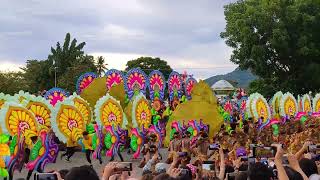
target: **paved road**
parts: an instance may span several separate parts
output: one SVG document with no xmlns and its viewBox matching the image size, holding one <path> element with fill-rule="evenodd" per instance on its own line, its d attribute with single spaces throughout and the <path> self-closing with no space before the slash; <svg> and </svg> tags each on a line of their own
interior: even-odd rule
<svg viewBox="0 0 320 180">
<path fill-rule="evenodd" d="M 87 160 L 86 162 L 85 154 L 82 152 L 76 152 L 72 158 L 71 157 L 71 162 L 67 162 L 64 160 L 60 160 L 60 155 L 58 156 L 57 161 L 56 163 L 47 165 L 45 170 L 47 171 L 54 170 L 69 169 L 73 167 L 84 165 L 88 165 Z M 139 163 L 141 159 L 133 160 L 132 159 L 132 155 L 129 155 L 125 152 L 123 152 L 122 155 L 124 159 L 124 161 L 129 161 L 133 162 L 133 170 L 136 170 L 132 173 L 139 177 L 142 173 L 142 169 L 138 167 Z M 104 167 L 109 161 L 110 157 L 103 157 L 103 163 L 104 164 L 100 165 L 98 160 L 93 160 L 92 163 L 94 167 L 94 168 L 97 172 L 100 176 Z M 21 173 L 17 172 L 18 171 L 14 172 L 14 179 L 21 178 L 26 178 L 27 174 L 27 170 L 23 169 Z M 160 151 L 163 157 L 163 161 L 165 161 L 167 157 L 168 153 L 167 154 L 167 149 L 161 149 Z M 116 155 L 115 161 L 120 161 L 120 160 Z"/>
</svg>

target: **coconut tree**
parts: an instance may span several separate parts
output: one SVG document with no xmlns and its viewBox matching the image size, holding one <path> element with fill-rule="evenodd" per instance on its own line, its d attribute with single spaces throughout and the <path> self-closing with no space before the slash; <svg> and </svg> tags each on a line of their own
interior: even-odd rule
<svg viewBox="0 0 320 180">
<path fill-rule="evenodd" d="M 105 73 L 106 69 L 107 70 L 109 69 L 105 66 L 109 65 L 105 63 L 105 58 L 102 56 L 98 56 L 96 66 L 98 75 L 99 75 L 100 78 L 101 76 L 101 75 Z"/>
</svg>

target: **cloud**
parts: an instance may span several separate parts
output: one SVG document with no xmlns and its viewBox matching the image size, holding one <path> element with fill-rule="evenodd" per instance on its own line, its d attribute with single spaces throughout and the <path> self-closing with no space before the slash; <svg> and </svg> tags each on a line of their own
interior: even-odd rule
<svg viewBox="0 0 320 180">
<path fill-rule="evenodd" d="M 8 61 L 2 61 L 0 67 L 0 72 L 4 72 L 15 71 L 21 71 L 21 69 L 20 68 L 25 66 L 21 64 L 10 63 L 12 62 Z"/>
<path fill-rule="evenodd" d="M 121 53 L 115 53 L 97 52 L 93 52 L 95 53 L 91 53 L 91 55 L 96 56 L 103 56 L 106 58 L 105 60 L 108 65 L 107 68 L 110 69 L 115 69 L 124 70 L 126 65 L 127 61 L 130 60 L 136 59 L 143 56 L 147 56 L 149 55 L 139 54 Z"/>
<path fill-rule="evenodd" d="M 229 61 L 231 50 L 218 35 L 224 30 L 225 22 L 222 6 L 235 0 L 213 0 L 187 1 L 179 0 L 175 1 L 169 0 L 158 1 L 142 0 L 119 1 L 109 0 L 94 0 L 90 1 L 82 0 L 71 0 L 65 1 L 61 0 L 51 1 L 34 0 L 30 1 L 20 1 L 4 0 L 0 9 L 0 68 L 2 63 L 10 59 L 10 63 L 21 65 L 28 59 L 46 59 L 50 51 L 50 47 L 55 45 L 57 41 L 62 42 L 67 31 L 80 42 L 86 41 L 85 52 L 92 55 L 104 54 L 106 59 L 110 61 L 111 66 L 123 68 L 127 61 L 142 55 L 157 57 L 167 60 L 172 67 L 179 71 L 188 70 L 200 77 L 208 77 L 217 73 L 225 73 L 235 68 Z"/>
</svg>

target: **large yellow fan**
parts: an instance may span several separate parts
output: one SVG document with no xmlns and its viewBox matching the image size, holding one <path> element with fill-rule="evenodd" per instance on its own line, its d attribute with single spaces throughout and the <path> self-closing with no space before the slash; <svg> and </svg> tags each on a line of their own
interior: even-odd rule
<svg viewBox="0 0 320 180">
<path fill-rule="evenodd" d="M 58 103 L 56 106 L 56 110 L 53 114 L 53 118 L 55 122 L 56 123 L 52 123 L 52 126 L 54 131 L 56 135 L 62 142 L 66 143 L 68 138 L 70 137 L 75 140 L 77 140 L 82 137 L 82 133 L 85 129 L 85 125 L 84 118 L 82 114 L 75 106 L 61 102 L 63 103 Z"/>
<path fill-rule="evenodd" d="M 149 103 L 145 97 L 141 92 L 139 95 L 135 96 L 133 101 L 132 116 L 132 123 L 133 127 L 136 127 L 143 128 L 141 127 L 148 128 L 151 123 L 152 118 L 151 109 Z"/>
<path fill-rule="evenodd" d="M 0 109 L 3 107 L 6 102 L 12 102 L 10 101 L 18 102 L 18 101 L 15 96 L 11 96 L 8 94 L 0 93 Z"/>
<path fill-rule="evenodd" d="M 308 94 L 304 94 L 306 95 L 303 95 L 302 100 L 302 111 L 307 113 L 312 112 L 312 105 L 310 97 Z"/>
<path fill-rule="evenodd" d="M 295 98 L 291 93 L 288 92 L 284 94 L 280 101 L 280 115 L 284 117 L 289 116 L 287 117 L 295 116 L 298 111 L 298 106 L 297 102 Z"/>
<path fill-rule="evenodd" d="M 313 112 L 317 113 L 320 112 L 320 95 L 318 92 L 318 95 L 317 93 L 313 99 L 312 106 L 313 104 Z"/>
<path fill-rule="evenodd" d="M 105 96 L 104 96 L 97 101 L 95 108 L 95 114 L 97 123 L 104 126 L 112 125 L 117 126 L 121 126 L 122 128 L 126 128 L 127 122 L 126 117 L 120 104 L 116 99 L 108 94 Z"/>
<path fill-rule="evenodd" d="M 84 121 L 86 125 L 90 123 L 92 121 L 93 113 L 93 112 L 88 102 L 80 96 L 75 93 L 73 95 L 68 97 L 66 100 L 67 101 L 72 101 L 73 105 L 80 111 L 84 119 Z"/>
<path fill-rule="evenodd" d="M 30 137 L 39 135 L 37 133 L 37 122 L 35 117 L 32 112 L 27 109 L 24 107 L 16 103 L 12 102 L 6 102 L 0 111 L 0 119 L 1 129 L 2 133 L 9 134 L 12 136 L 19 134 L 25 137 L 25 140 L 27 144 L 31 144 L 31 140 Z"/>
<path fill-rule="evenodd" d="M 30 95 L 32 96 L 27 96 L 21 104 L 23 104 L 27 109 L 33 113 L 37 121 L 38 125 L 42 128 L 47 129 L 51 127 L 51 114 L 54 110 L 54 109 L 50 103 L 44 98 L 40 96 L 36 96 Z"/>
</svg>

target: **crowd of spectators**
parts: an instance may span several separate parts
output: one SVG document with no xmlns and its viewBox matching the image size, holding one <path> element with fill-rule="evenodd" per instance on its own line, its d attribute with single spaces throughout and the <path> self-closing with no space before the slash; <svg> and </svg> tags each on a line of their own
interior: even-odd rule
<svg viewBox="0 0 320 180">
<path fill-rule="evenodd" d="M 257 124 L 251 121 L 244 121 L 241 129 L 238 123 L 224 124 L 214 137 L 209 137 L 207 132 L 202 130 L 198 135 L 196 142 L 190 141 L 190 132 L 182 133 L 176 132 L 171 140 L 168 149 L 164 152 L 168 155 L 161 154 L 159 150 L 154 144 L 158 140 L 153 136 L 148 138 L 152 139 L 146 143 L 143 149 L 143 159 L 140 165 L 141 170 L 142 174 L 137 174 L 137 169 L 130 167 L 123 168 L 124 165 L 131 164 L 126 162 L 108 162 L 102 172 L 98 172 L 90 166 L 86 166 L 74 167 L 68 170 L 58 170 L 53 172 L 58 179 L 71 180 L 98 180 L 117 179 L 122 180 L 127 179 L 156 180 L 184 180 L 201 179 L 205 180 L 209 179 L 224 180 L 269 180 L 273 179 L 286 180 L 320 180 L 319 170 L 320 166 L 319 151 L 320 136 L 319 119 L 308 117 L 308 124 L 297 121 L 293 119 L 280 125 L 279 132 L 276 136 L 272 131 L 272 127 L 268 127 L 261 129 L 257 128 Z M 227 130 L 226 126 L 231 126 L 231 130 Z M 166 160 L 161 157 L 168 157 Z"/>
</svg>

